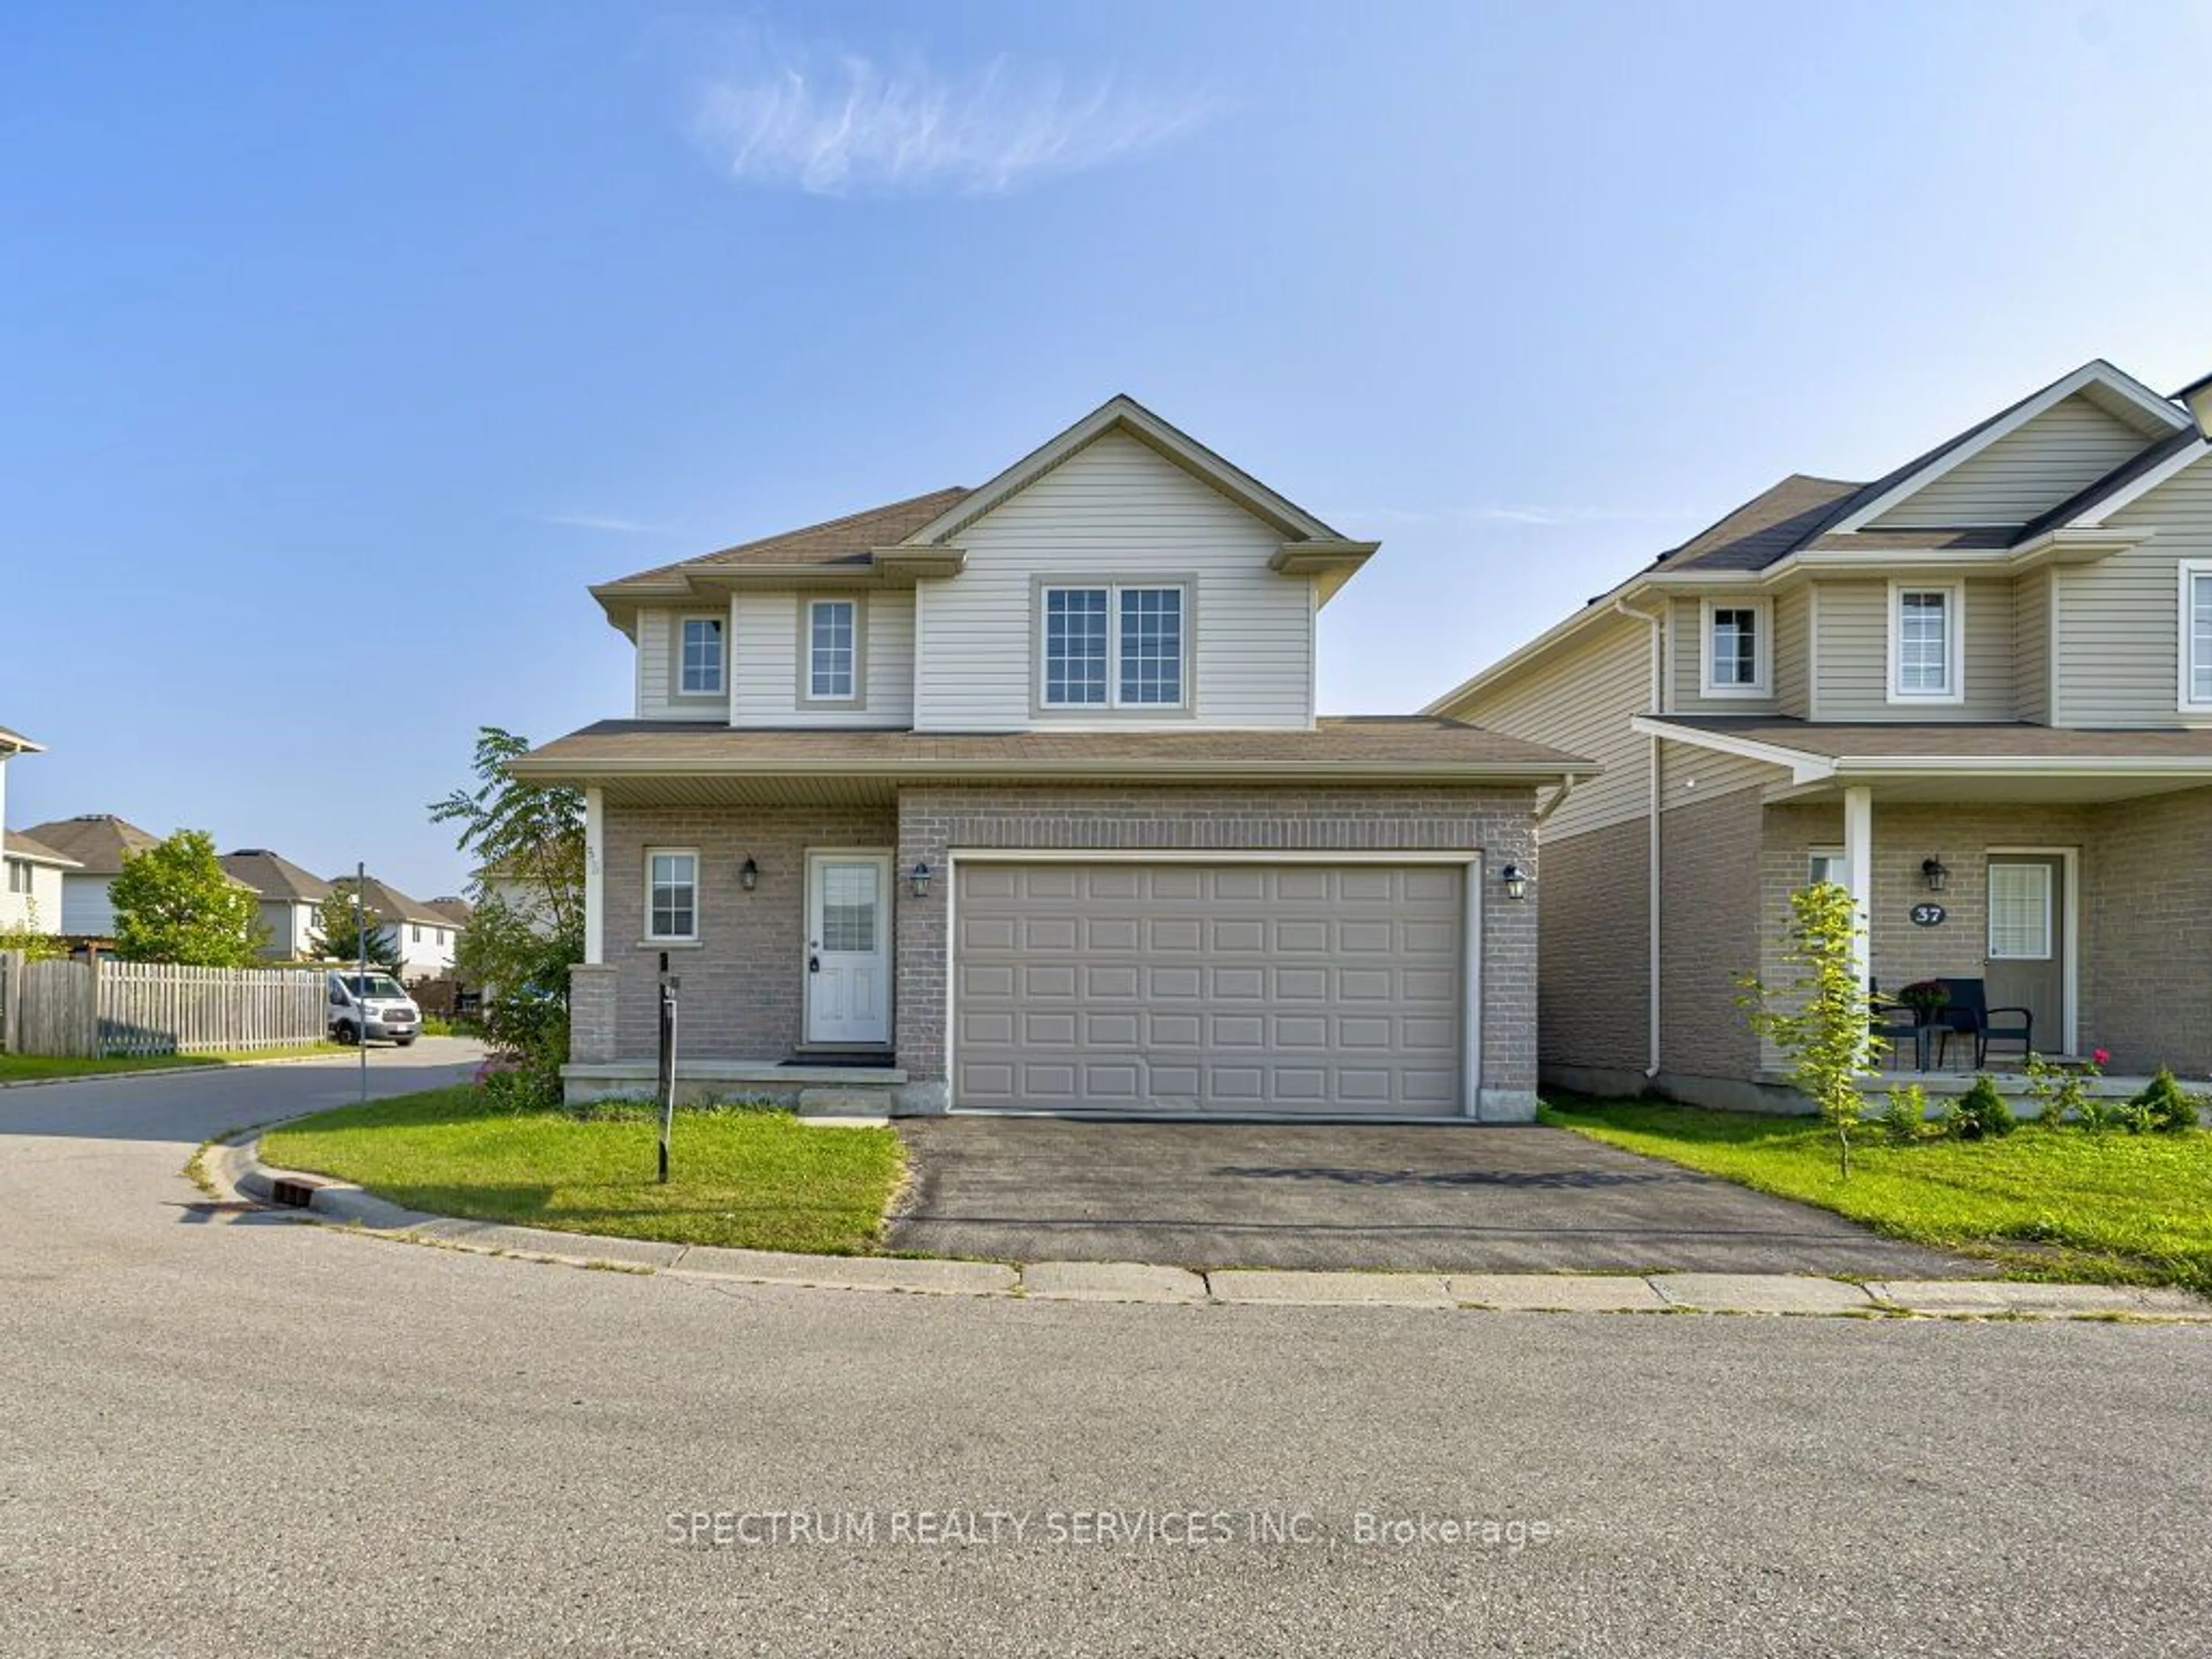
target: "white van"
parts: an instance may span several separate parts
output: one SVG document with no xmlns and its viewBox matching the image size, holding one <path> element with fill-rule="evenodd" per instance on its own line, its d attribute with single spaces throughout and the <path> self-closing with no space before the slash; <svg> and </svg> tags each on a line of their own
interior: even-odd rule
<svg viewBox="0 0 2212 1659">
<path fill-rule="evenodd" d="M 400 1047 L 410 1046 L 421 1033 L 422 1018 L 420 1008 L 392 976 L 374 969 L 367 973 L 334 970 L 328 972 L 329 1030 L 333 1040 L 348 1044 L 362 1039 L 391 1041 Z"/>
</svg>

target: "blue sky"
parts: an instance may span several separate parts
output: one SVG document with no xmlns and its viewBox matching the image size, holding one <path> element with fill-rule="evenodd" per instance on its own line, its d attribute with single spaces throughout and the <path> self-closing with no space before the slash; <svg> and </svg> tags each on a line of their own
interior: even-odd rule
<svg viewBox="0 0 2212 1659">
<path fill-rule="evenodd" d="M 1382 537 L 1384 553 L 1325 613 L 1323 703 L 1340 713 L 1412 708 L 1784 472 L 1866 477 L 2090 356 L 2106 356 L 2166 391 L 2212 367 L 2202 90 L 2212 69 L 2212 11 L 2200 4 L 836 6 L 682 10 L 624 3 L 239 7 L 204 4 L 13 6 L 0 25 L 0 720 L 52 745 L 9 769 L 14 823 L 94 810 L 278 849 L 326 874 L 361 857 L 424 896 L 459 887 L 464 864 L 421 807 L 459 781 L 479 722 L 549 736 L 628 709 L 628 649 L 584 593 L 586 582 L 993 471 L 1113 392 L 1124 389 L 1347 531 Z"/>
</svg>

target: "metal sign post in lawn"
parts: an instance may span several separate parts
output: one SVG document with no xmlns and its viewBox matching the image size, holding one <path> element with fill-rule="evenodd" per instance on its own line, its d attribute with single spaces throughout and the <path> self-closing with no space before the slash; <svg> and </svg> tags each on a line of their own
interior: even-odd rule
<svg viewBox="0 0 2212 1659">
<path fill-rule="evenodd" d="M 662 1108 L 659 1147 L 659 1182 L 665 1185 L 670 1179 L 671 1144 L 675 1091 L 675 1061 L 678 1017 L 678 998 L 681 978 L 668 973 L 668 954 L 663 951 L 659 957 L 658 1087 Z"/>
<path fill-rule="evenodd" d="M 368 1046 L 365 1006 L 368 981 L 367 973 L 365 889 L 365 862 L 357 862 L 356 882 L 354 896 L 356 927 L 358 1003 L 362 1009 L 360 1023 L 356 1029 L 356 1040 L 359 1055 L 359 1103 L 365 1107 L 368 1099 Z"/>
</svg>

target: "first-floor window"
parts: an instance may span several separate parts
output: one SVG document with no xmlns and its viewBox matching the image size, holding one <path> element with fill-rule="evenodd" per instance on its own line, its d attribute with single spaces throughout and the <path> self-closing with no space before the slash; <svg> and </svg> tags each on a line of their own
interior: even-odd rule
<svg viewBox="0 0 2212 1659">
<path fill-rule="evenodd" d="M 685 617 L 681 623 L 679 692 L 684 696 L 719 695 L 723 690 L 722 621 L 715 617 Z"/>
<path fill-rule="evenodd" d="M 697 936 L 696 895 L 697 855 L 688 851 L 654 851 L 648 854 L 648 937 L 656 939 L 690 939 Z"/>
<path fill-rule="evenodd" d="M 1042 702 L 1048 707 L 1182 707 L 1185 701 L 1186 598 L 1181 586 L 1107 586 L 1048 587 L 1043 592 Z"/>
<path fill-rule="evenodd" d="M 1816 849 L 1808 854 L 1808 884 L 1816 885 L 1825 884 L 1849 888 L 1850 871 L 1846 855 L 1840 850 Z"/>
<path fill-rule="evenodd" d="M 857 602 L 848 599 L 811 601 L 809 607 L 809 661 L 808 696 L 818 700 L 851 700 L 856 694 Z"/>
<path fill-rule="evenodd" d="M 2185 686 L 2186 701 L 2191 705 L 2212 708 L 2212 564 L 2185 566 L 2183 573 Z"/>
</svg>

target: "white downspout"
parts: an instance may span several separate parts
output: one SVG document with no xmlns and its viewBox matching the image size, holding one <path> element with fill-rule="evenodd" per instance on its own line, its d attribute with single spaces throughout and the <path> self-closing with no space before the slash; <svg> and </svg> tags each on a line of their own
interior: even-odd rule
<svg viewBox="0 0 2212 1659">
<path fill-rule="evenodd" d="M 1648 795 L 1647 1063 L 1643 1074 L 1648 1081 L 1656 1079 L 1661 1070 L 1661 901 L 1662 813 L 1661 740 L 1655 735 L 1648 739 L 1647 769 Z M 1613 606 L 1620 614 L 1645 623 L 1650 628 L 1651 710 L 1655 715 L 1665 714 L 1666 675 L 1664 639 L 1665 611 L 1655 614 L 1633 608 L 1617 599 Z"/>
</svg>

